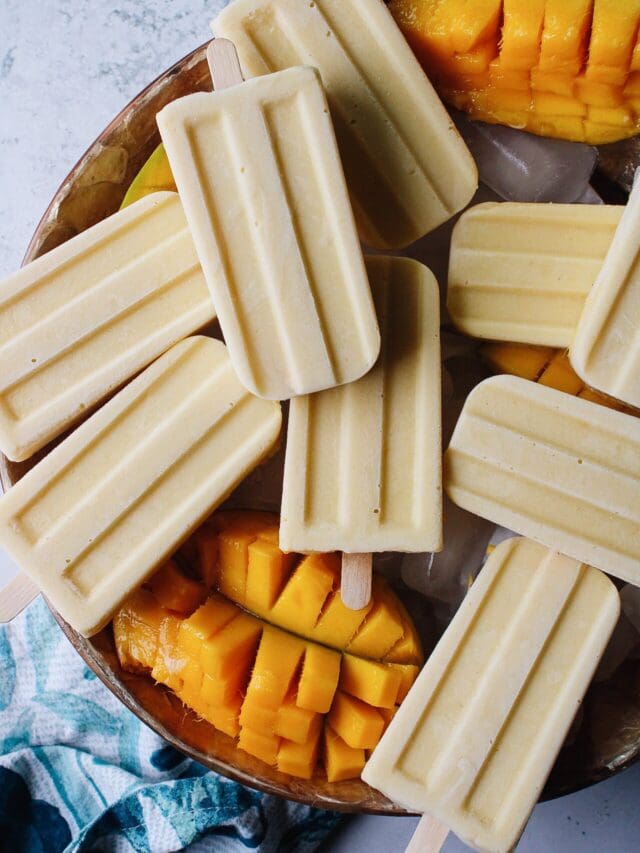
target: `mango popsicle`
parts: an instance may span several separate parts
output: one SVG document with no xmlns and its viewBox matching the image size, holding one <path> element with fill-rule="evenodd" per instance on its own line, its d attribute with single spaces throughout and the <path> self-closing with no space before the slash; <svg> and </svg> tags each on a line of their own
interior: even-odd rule
<svg viewBox="0 0 640 853">
<path fill-rule="evenodd" d="M 514 538 L 501 543 L 491 555 L 364 768 L 363 779 L 405 807 L 432 815 L 477 850 L 505 853 L 515 846 L 561 747 L 618 618 L 621 605 L 616 588 L 601 572 L 525 539 Z"/>
<path fill-rule="evenodd" d="M 475 337 L 560 347 L 571 345 L 587 295 L 597 278 L 622 213 L 621 206 L 605 205 L 514 203 L 490 202 L 472 207 L 463 213 L 453 230 L 449 263 L 447 307 L 452 320 L 460 331 Z"/>
<path fill-rule="evenodd" d="M 234 0 L 212 22 L 213 33 L 235 41 L 244 72 L 253 77 L 304 63 L 319 68 L 327 95 L 358 226 L 363 242 L 376 249 L 398 249 L 410 244 L 451 217 L 469 202 L 477 187 L 477 172 L 473 159 L 410 48 L 382 0 L 318 0 L 314 3 L 290 0 Z"/>
<path fill-rule="evenodd" d="M 516 376 L 498 376 L 483 381 L 469 395 L 455 429 L 444 461 L 444 486 L 450 498 L 461 507 L 631 583 L 640 584 L 640 419 Z"/>
<path fill-rule="evenodd" d="M 0 283 L 0 448 L 12 461 L 24 460 L 64 431 L 90 409 L 180 339 L 203 327 L 216 316 L 177 193 L 156 193 L 111 216 L 45 254 Z"/>
<path fill-rule="evenodd" d="M 368 257 L 367 264 L 382 335 L 381 355 L 375 367 L 357 382 L 293 400 L 290 407 L 279 542 L 283 550 L 306 551 L 340 550 L 351 554 L 378 551 L 436 551 L 442 548 L 442 524 L 439 300 L 437 283 L 428 268 L 408 258 Z"/>
<path fill-rule="evenodd" d="M 633 188 L 601 270 L 584 306 L 570 350 L 570 358 L 573 368 L 587 385 L 640 409 L 640 270 L 639 247 L 640 219 L 640 172 L 636 172 Z"/>
<path fill-rule="evenodd" d="M 283 399 L 355 380 L 369 369 L 379 352 L 379 337 L 372 300 L 324 92 L 316 69 L 299 67 L 208 93 L 197 93 L 172 102 L 158 114 L 157 121 L 234 367 L 245 387 L 264 398 Z M 230 42 L 216 39 L 209 50 L 223 52 Z"/>
<path fill-rule="evenodd" d="M 0 499 L 0 541 L 22 570 L 34 580 L 64 618 L 85 637 L 99 630 L 126 596 L 154 570 L 271 450 L 279 435 L 281 420 L 280 405 L 255 398 L 239 383 L 222 342 L 194 336 L 174 346 L 93 415 L 40 462 Z"/>
</svg>

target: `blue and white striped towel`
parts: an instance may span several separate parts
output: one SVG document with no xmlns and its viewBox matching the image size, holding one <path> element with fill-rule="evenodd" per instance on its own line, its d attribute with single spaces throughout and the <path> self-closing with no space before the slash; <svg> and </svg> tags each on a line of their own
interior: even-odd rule
<svg viewBox="0 0 640 853">
<path fill-rule="evenodd" d="M 160 853 L 185 849 L 192 844 L 208 851 L 275 850 L 312 851 L 330 834 L 340 816 L 249 790 L 210 771 L 173 749 L 128 711 L 93 675 L 62 634 L 40 597 L 13 624 L 0 628 L 0 850 L 15 853 L 50 853 L 82 851 Z"/>
</svg>

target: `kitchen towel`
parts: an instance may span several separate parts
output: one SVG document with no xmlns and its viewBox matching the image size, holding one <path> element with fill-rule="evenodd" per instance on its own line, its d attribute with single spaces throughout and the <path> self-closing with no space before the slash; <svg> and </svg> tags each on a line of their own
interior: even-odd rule
<svg viewBox="0 0 640 853">
<path fill-rule="evenodd" d="M 338 823 L 340 815 L 259 793 L 223 778 L 175 750 L 139 720 L 94 676 L 61 632 L 41 597 L 10 625 L 0 627 L 0 850 L 15 853 L 53 853 L 98 850 L 102 853 L 167 853 L 188 848 L 212 851 L 292 851 L 304 853 L 316 849 Z"/>
</svg>

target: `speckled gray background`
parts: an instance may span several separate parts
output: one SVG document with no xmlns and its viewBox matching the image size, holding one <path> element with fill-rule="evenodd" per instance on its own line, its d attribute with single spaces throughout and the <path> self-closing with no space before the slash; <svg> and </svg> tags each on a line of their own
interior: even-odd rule
<svg viewBox="0 0 640 853">
<path fill-rule="evenodd" d="M 114 3 L 106 0 L 0 0 L 0 277 L 14 270 L 19 264 L 37 222 L 60 182 L 98 133 L 131 98 L 164 69 L 209 37 L 208 23 L 225 1 L 204 3 L 200 0 L 123 0 Z M 582 793 L 537 807 L 518 849 L 522 853 L 626 853 L 640 849 L 640 766 Z M 405 848 L 416 822 L 400 818 L 352 818 L 325 849 L 334 853 L 394 853 Z M 0 585 L 14 572 L 9 560 L 0 550 Z M 452 838 L 446 841 L 444 853 L 460 853 L 468 848 Z"/>
</svg>

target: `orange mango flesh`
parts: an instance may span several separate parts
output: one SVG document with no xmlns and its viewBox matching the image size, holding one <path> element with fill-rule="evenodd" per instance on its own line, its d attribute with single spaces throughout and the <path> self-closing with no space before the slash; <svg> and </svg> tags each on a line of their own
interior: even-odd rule
<svg viewBox="0 0 640 853">
<path fill-rule="evenodd" d="M 121 204 L 121 209 L 126 207 L 148 194 L 159 191 L 177 191 L 167 156 L 163 145 L 161 143 L 152 153 L 132 182 Z"/>
<path fill-rule="evenodd" d="M 112 621 L 116 647 L 123 668 L 139 673 L 145 672 L 170 689 L 201 718 L 236 740 L 238 747 L 282 771 L 306 779 L 317 771 L 321 757 L 330 782 L 359 776 L 367 752 L 373 748 L 416 677 L 423 657 L 417 633 L 404 606 L 381 578 L 375 577 L 371 605 L 356 613 L 345 608 L 340 599 L 338 558 L 336 554 L 286 555 L 277 549 L 278 517 L 267 513 L 233 511 L 216 513 L 146 584 L 126 601 Z"/>
<path fill-rule="evenodd" d="M 479 120 L 513 126 L 538 134 L 598 144 L 616 141 L 640 133 L 640 99 L 627 88 L 631 75 L 640 69 L 640 0 L 502 0 L 496 4 L 486 0 L 390 0 L 390 10 L 443 99 Z"/>
</svg>

